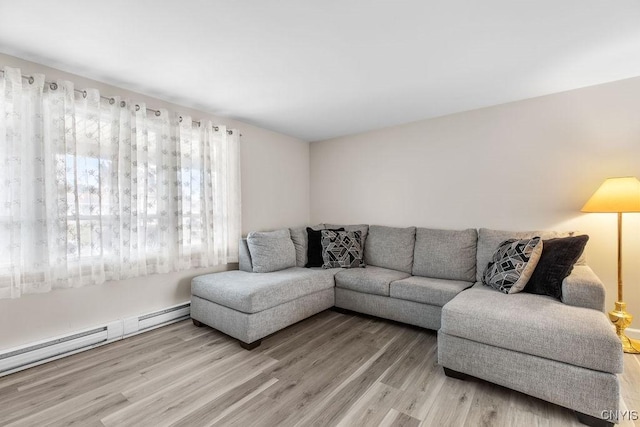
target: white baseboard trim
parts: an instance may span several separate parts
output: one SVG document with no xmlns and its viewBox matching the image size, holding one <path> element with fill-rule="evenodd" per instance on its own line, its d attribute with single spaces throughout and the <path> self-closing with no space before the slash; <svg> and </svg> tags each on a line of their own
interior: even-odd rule
<svg viewBox="0 0 640 427">
<path fill-rule="evenodd" d="M 190 318 L 190 301 L 156 311 L 123 319 L 118 319 L 106 324 L 59 336 L 0 351 L 0 377 L 4 376 L 100 346 L 180 321 Z"/>
<path fill-rule="evenodd" d="M 630 338 L 635 339 L 639 339 L 640 341 L 640 329 L 629 328 L 625 330 L 626 335 Z"/>
</svg>

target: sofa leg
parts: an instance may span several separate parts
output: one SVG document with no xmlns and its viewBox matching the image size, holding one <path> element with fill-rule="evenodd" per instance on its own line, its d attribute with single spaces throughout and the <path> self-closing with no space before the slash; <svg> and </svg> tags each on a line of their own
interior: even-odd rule
<svg viewBox="0 0 640 427">
<path fill-rule="evenodd" d="M 445 375 L 448 377 L 461 380 L 466 380 L 470 377 L 468 375 L 445 367 L 443 367 Z"/>
<path fill-rule="evenodd" d="M 261 344 L 261 340 L 257 340 L 251 343 L 246 343 L 242 341 L 239 341 L 241 347 L 246 350 L 252 350 L 259 346 Z"/>
<path fill-rule="evenodd" d="M 338 313 L 343 314 L 353 314 L 353 312 L 346 309 L 340 308 L 335 306 L 331 308 L 333 309 L 332 310 Z"/>
<path fill-rule="evenodd" d="M 197 320 L 192 318 L 193 324 L 197 327 L 201 327 L 204 325 L 199 321 Z"/>
<path fill-rule="evenodd" d="M 613 427 L 614 423 L 610 421 L 603 419 L 591 416 L 577 411 L 574 411 L 576 415 L 579 422 L 585 425 L 592 427 Z"/>
</svg>

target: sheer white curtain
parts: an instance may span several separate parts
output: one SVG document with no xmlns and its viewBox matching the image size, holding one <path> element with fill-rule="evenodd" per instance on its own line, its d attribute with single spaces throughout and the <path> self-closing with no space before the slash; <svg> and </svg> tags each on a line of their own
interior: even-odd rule
<svg viewBox="0 0 640 427">
<path fill-rule="evenodd" d="M 210 122 L 194 123 L 191 119 L 163 110 L 149 112 L 144 104 L 116 97 L 104 99 L 95 88 L 77 92 L 71 82 L 46 83 L 43 74 L 26 81 L 18 69 L 6 67 L 0 79 L 0 298 L 15 298 L 24 293 L 45 292 L 55 288 L 80 286 L 144 275 L 237 262 L 240 215 L 239 135 L 237 131 L 215 126 Z"/>
</svg>

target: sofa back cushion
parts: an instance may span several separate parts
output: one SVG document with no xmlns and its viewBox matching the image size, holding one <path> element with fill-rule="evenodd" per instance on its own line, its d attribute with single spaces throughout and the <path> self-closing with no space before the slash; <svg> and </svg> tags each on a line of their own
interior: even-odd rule
<svg viewBox="0 0 640 427">
<path fill-rule="evenodd" d="M 481 282 L 483 274 L 494 253 L 502 242 L 509 239 L 526 239 L 538 236 L 543 240 L 564 237 L 571 237 L 583 233 L 568 231 L 563 232 L 553 231 L 521 231 L 517 232 L 513 231 L 496 230 L 481 228 L 478 232 L 477 255 L 477 264 L 476 281 Z M 575 265 L 585 265 L 585 258 L 583 254 Z"/>
<path fill-rule="evenodd" d="M 448 230 L 421 228 L 417 228 L 412 273 L 415 276 L 463 281 L 474 282 L 476 277 L 476 259 L 477 233 L 476 229 L 456 230 Z"/>
<path fill-rule="evenodd" d="M 413 262 L 416 229 L 415 227 L 401 228 L 371 225 L 369 230 L 365 245 L 364 255 L 366 264 L 404 272 L 411 274 Z"/>
<path fill-rule="evenodd" d="M 267 232 L 250 232 L 247 237 L 247 242 L 252 262 L 253 272 L 260 273 L 264 273 L 276 271 L 296 266 L 296 252 L 288 229 Z"/>
<path fill-rule="evenodd" d="M 301 267 L 305 267 L 307 263 L 308 244 L 307 227 L 303 226 L 304 227 L 289 228 L 291 239 L 294 245 L 296 253 L 296 266 Z M 321 230 L 325 228 L 323 224 L 318 224 L 320 225 L 310 226 L 314 230 Z"/>
<path fill-rule="evenodd" d="M 248 246 L 247 239 L 242 237 L 239 241 L 239 270 L 247 272 L 253 272 L 253 268 L 250 254 Z"/>
</svg>

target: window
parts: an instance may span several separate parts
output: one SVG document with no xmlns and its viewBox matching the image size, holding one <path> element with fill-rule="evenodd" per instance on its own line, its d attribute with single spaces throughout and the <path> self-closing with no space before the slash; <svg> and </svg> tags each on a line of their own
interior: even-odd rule
<svg viewBox="0 0 640 427">
<path fill-rule="evenodd" d="M 156 112 L 117 97 L 104 99 L 97 90 L 76 91 L 71 83 L 46 84 L 43 76 L 35 76 L 32 85 L 25 82 L 16 69 L 5 68 L 0 101 L 0 136 L 3 186 L 0 197 L 0 297 L 16 297 L 25 292 L 41 292 L 57 287 L 80 286 L 93 283 L 237 261 L 237 241 L 240 231 L 239 134 L 208 122 L 201 126 L 190 119 L 164 110 Z"/>
</svg>

